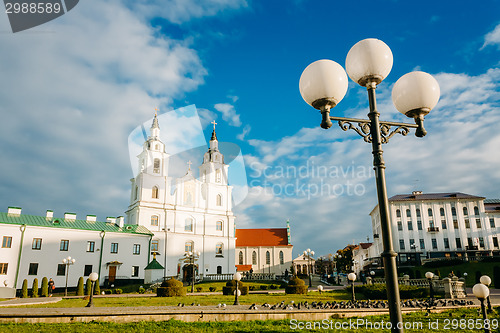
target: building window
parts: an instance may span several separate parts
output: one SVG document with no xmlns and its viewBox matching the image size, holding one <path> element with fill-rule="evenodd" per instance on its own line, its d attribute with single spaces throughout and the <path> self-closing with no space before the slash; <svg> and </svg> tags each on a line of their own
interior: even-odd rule
<svg viewBox="0 0 500 333">
<path fill-rule="evenodd" d="M 479 247 L 484 248 L 485 246 L 484 239 L 483 237 L 479 237 Z"/>
<path fill-rule="evenodd" d="M 405 243 L 403 239 L 401 239 L 399 240 L 400 250 L 405 250 Z"/>
<path fill-rule="evenodd" d="M 186 218 L 185 221 L 185 225 L 184 230 L 187 231 L 193 231 L 193 219 L 191 218 Z"/>
<path fill-rule="evenodd" d="M 243 265 L 243 253 L 241 250 L 239 253 L 239 265 Z"/>
<path fill-rule="evenodd" d="M 118 253 L 118 243 L 111 243 L 111 249 L 110 253 Z"/>
<path fill-rule="evenodd" d="M 139 266 L 132 266 L 132 277 L 139 277 Z"/>
<path fill-rule="evenodd" d="M 459 229 L 458 222 L 459 221 L 455 220 L 454 219 L 453 224 L 455 230 Z"/>
<path fill-rule="evenodd" d="M 270 265 L 270 252 L 268 251 L 266 251 L 266 264 L 269 265 Z"/>
<path fill-rule="evenodd" d="M 68 251 L 69 247 L 69 240 L 61 240 L 60 245 L 60 251 Z"/>
<path fill-rule="evenodd" d="M 408 230 L 410 231 L 414 230 L 413 229 L 412 221 L 408 221 Z M 417 223 L 418 224 L 420 221 L 417 222 Z"/>
<path fill-rule="evenodd" d="M 476 221 L 476 227 L 477 229 L 481 229 L 481 222 L 480 218 L 477 218 Z"/>
<path fill-rule="evenodd" d="M 217 169 L 216 172 L 216 181 L 217 183 L 221 183 L 221 169 Z"/>
<path fill-rule="evenodd" d="M 256 251 L 253 251 L 252 256 L 252 265 L 257 265 L 257 255 Z"/>
<path fill-rule="evenodd" d="M 498 239 L 497 237 L 494 237 L 492 238 L 493 242 L 493 246 L 496 248 L 500 247 L 499 246 Z"/>
<path fill-rule="evenodd" d="M 222 266 L 217 266 L 217 274 L 222 274 Z"/>
<path fill-rule="evenodd" d="M 159 250 L 159 240 L 153 240 L 151 243 L 151 252 L 156 252 L 156 254 Z"/>
<path fill-rule="evenodd" d="M 461 243 L 461 239 L 460 238 L 456 238 L 456 245 L 457 249 L 461 249 L 462 247 Z"/>
<path fill-rule="evenodd" d="M 160 173 L 160 160 L 159 158 L 155 158 L 153 164 L 153 173 Z"/>
<path fill-rule="evenodd" d="M 95 242 L 93 241 L 88 241 L 87 244 L 87 252 L 94 252 L 95 250 Z"/>
<path fill-rule="evenodd" d="M 441 220 L 441 225 L 443 230 L 447 229 L 447 225 L 446 220 L 442 219 L 444 220 Z"/>
<path fill-rule="evenodd" d="M 222 243 L 218 243 L 216 246 L 215 253 L 218 256 L 222 256 L 223 252 L 223 245 Z"/>
<path fill-rule="evenodd" d="M 84 276 L 89 276 L 92 272 L 92 265 L 85 265 L 84 268 Z"/>
<path fill-rule="evenodd" d="M 159 224 L 159 217 L 158 215 L 154 215 L 152 216 L 151 217 L 151 226 L 158 226 Z"/>
<path fill-rule="evenodd" d="M 420 209 L 416 209 L 416 214 L 418 220 L 421 216 Z"/>
<path fill-rule="evenodd" d="M 152 197 L 153 199 L 157 199 L 159 198 L 158 187 L 156 186 L 154 186 L 152 190 Z"/>
<path fill-rule="evenodd" d="M 444 217 L 445 216 L 445 212 L 444 208 L 440 208 L 440 216 Z"/>
<path fill-rule="evenodd" d="M 39 264 L 37 263 L 31 263 L 30 262 L 29 267 L 28 275 L 37 275 L 38 267 Z"/>
<path fill-rule="evenodd" d="M 490 220 L 490 226 L 491 228 L 495 228 L 495 222 L 494 218 L 490 218 L 489 222 Z"/>
<path fill-rule="evenodd" d="M 57 271 L 57 275 L 60 276 L 64 276 L 66 272 L 66 266 L 68 265 L 64 264 L 58 264 Z"/>
<path fill-rule="evenodd" d="M 413 239 L 409 239 L 410 249 L 415 249 L 416 251 L 415 240 Z"/>
<path fill-rule="evenodd" d="M 285 264 L 284 263 L 284 255 L 283 251 L 280 251 L 279 254 L 279 260 L 281 265 Z"/>
<path fill-rule="evenodd" d="M 399 221 L 397 222 L 398 230 L 398 231 L 402 231 L 403 230 L 402 223 L 403 222 Z"/>
<path fill-rule="evenodd" d="M 408 208 L 406 211 L 406 214 L 407 218 L 411 218 L 411 212 Z"/>
<path fill-rule="evenodd" d="M 422 230 L 422 222 L 423 221 L 419 220 L 417 222 L 417 228 L 418 230 Z"/>
<path fill-rule="evenodd" d="M 463 207 L 463 214 L 465 216 L 463 217 L 468 216 L 468 212 L 467 207 Z"/>
<path fill-rule="evenodd" d="M 220 194 L 218 194 L 216 200 L 216 205 L 218 206 L 222 206 L 222 195 Z"/>
<path fill-rule="evenodd" d="M 0 263 L 0 275 L 5 275 L 7 274 L 8 264 L 9 263 Z"/>
<path fill-rule="evenodd" d="M 437 249 L 437 239 L 433 238 L 431 240 L 432 245 L 432 249 Z"/>
<path fill-rule="evenodd" d="M 473 241 L 471 237 L 468 237 L 467 240 L 469 249 L 470 248 L 473 246 Z"/>
<path fill-rule="evenodd" d="M 475 216 L 479 216 L 479 210 L 477 206 L 474 207 L 474 212 Z"/>
<path fill-rule="evenodd" d="M 135 255 L 139 255 L 140 253 L 140 249 L 141 245 L 139 244 L 134 244 L 133 247 L 133 254 Z"/>
<path fill-rule="evenodd" d="M 223 227 L 223 222 L 221 221 L 217 221 L 216 224 L 216 230 L 218 231 L 222 231 Z"/>
<path fill-rule="evenodd" d="M 428 211 L 428 216 L 431 217 L 433 216 L 433 213 L 431 208 L 429 208 Z"/>
<path fill-rule="evenodd" d="M 456 209 L 457 208 L 453 207 L 451 208 L 452 214 L 452 216 L 455 217 L 457 216 Z"/>
<path fill-rule="evenodd" d="M 465 227 L 468 229 L 470 229 L 470 223 L 469 219 L 465 219 Z"/>
<path fill-rule="evenodd" d="M 419 240 L 420 244 L 420 248 L 421 250 L 425 250 L 425 244 L 424 239 L 421 239 Z"/>
<path fill-rule="evenodd" d="M 185 250 L 186 254 L 188 252 L 193 252 L 193 242 L 186 242 L 185 245 Z"/>
<path fill-rule="evenodd" d="M 449 240 L 448 238 L 444 238 L 444 247 L 445 249 L 449 249 Z"/>
<path fill-rule="evenodd" d="M 12 241 L 12 237 L 10 236 L 4 236 L 3 239 L 2 244 L 2 248 L 11 248 Z"/>
<path fill-rule="evenodd" d="M 396 216 L 400 218 L 401 216 L 401 212 L 398 208 L 396 211 Z"/>
<path fill-rule="evenodd" d="M 41 250 L 42 240 L 41 238 L 33 238 L 32 247 L 33 250 Z"/>
</svg>

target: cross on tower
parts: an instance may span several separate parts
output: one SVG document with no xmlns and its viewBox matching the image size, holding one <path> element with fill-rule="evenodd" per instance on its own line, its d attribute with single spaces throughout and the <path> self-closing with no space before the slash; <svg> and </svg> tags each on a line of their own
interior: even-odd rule
<svg viewBox="0 0 500 333">
<path fill-rule="evenodd" d="M 217 125 L 217 123 L 215 121 L 215 120 L 210 123 L 213 124 L 213 128 L 215 132 L 215 125 Z"/>
<path fill-rule="evenodd" d="M 156 106 L 154 110 L 155 110 L 155 116 L 157 116 L 158 109 Z"/>
<path fill-rule="evenodd" d="M 192 162 L 190 161 L 187 162 L 188 166 L 188 170 L 191 170 L 191 167 L 190 169 Z"/>
</svg>

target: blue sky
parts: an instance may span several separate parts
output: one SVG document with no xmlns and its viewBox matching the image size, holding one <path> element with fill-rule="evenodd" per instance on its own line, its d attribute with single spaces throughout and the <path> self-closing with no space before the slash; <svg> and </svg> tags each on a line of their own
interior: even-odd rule
<svg viewBox="0 0 500 333">
<path fill-rule="evenodd" d="M 320 255 L 333 252 L 351 242 L 371 240 L 371 226 L 368 214 L 376 204 L 375 181 L 371 174 L 371 147 L 353 132 L 344 132 L 335 125 L 329 130 L 319 129 L 320 115 L 302 100 L 298 88 L 300 74 L 309 63 L 321 59 L 332 59 L 344 66 L 346 55 L 352 45 L 364 38 L 378 38 L 388 44 L 394 55 L 393 70 L 377 90 L 381 119 L 408 122 L 392 105 L 390 94 L 394 81 L 411 70 L 422 70 L 434 75 L 441 85 L 441 101 L 426 119 L 427 136 L 421 140 L 412 135 L 395 137 L 384 147 L 387 166 L 387 183 L 390 196 L 419 189 L 428 192 L 457 191 L 494 198 L 500 198 L 500 132 L 497 125 L 500 120 L 500 3 L 496 1 L 467 2 L 463 1 L 359 1 L 355 2 L 311 1 L 190 0 L 150 1 L 113 0 L 104 2 L 85 0 L 62 17 L 33 29 L 12 35 L 6 15 L 0 15 L 0 86 L 0 112 L 2 119 L 0 146 L 3 156 L 0 166 L 0 201 L 4 207 L 20 206 L 26 214 L 42 215 L 50 208 L 59 216 L 74 211 L 79 217 L 95 213 L 99 219 L 123 214 L 129 201 L 129 180 L 132 176 L 127 137 L 136 127 L 150 119 L 156 106 L 163 112 L 194 104 L 200 114 L 205 137 L 209 138 L 212 120 L 216 119 L 219 140 L 238 144 L 245 162 L 249 188 L 248 197 L 234 208 L 239 227 L 282 227 L 290 218 L 295 255 L 310 247 Z M 352 117 L 364 117 L 368 110 L 365 90 L 350 81 L 347 97 L 334 109 L 334 114 Z M 182 137 L 186 129 L 169 127 L 165 124 L 161 129 Z"/>
</svg>

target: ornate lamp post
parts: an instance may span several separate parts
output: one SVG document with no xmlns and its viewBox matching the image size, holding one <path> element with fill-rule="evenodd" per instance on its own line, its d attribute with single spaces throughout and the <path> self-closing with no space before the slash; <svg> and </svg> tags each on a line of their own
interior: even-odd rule
<svg viewBox="0 0 500 333">
<path fill-rule="evenodd" d="M 62 263 L 66 265 L 66 277 L 65 292 L 65 296 L 67 296 L 68 277 L 69 273 L 69 269 L 70 265 L 73 265 L 76 261 L 73 257 L 73 260 L 69 255 L 68 257 L 63 259 L 62 262 Z"/>
<path fill-rule="evenodd" d="M 434 278 L 434 274 L 431 272 L 426 272 L 425 275 L 425 277 L 429 280 L 430 296 L 429 296 L 431 301 L 432 300 L 434 296 L 433 286 L 432 281 L 433 276 Z"/>
<path fill-rule="evenodd" d="M 480 277 L 480 283 L 484 284 L 487 288 L 491 283 L 491 279 L 489 276 L 485 275 L 484 275 Z M 488 295 L 486 299 L 487 299 L 488 313 L 491 313 L 492 311 L 492 307 L 489 294 Z"/>
<path fill-rule="evenodd" d="M 348 278 L 351 282 L 352 292 L 352 299 L 353 303 L 355 301 L 355 297 L 354 282 L 356 279 L 356 274 L 354 273 L 350 273 L 348 274 Z"/>
<path fill-rule="evenodd" d="M 241 293 L 239 289 L 239 282 L 241 279 L 241 274 L 238 272 L 236 272 L 233 276 L 233 278 L 236 282 L 235 297 L 235 301 L 233 305 L 239 305 L 238 297 L 240 294 Z"/>
<path fill-rule="evenodd" d="M 93 307 L 93 296 L 95 288 L 95 284 L 98 279 L 98 274 L 94 272 L 89 275 L 89 278 L 91 282 L 91 290 L 88 305 L 87 303 L 86 307 Z"/>
<path fill-rule="evenodd" d="M 383 248 L 383 257 L 390 317 L 393 332 L 403 332 L 398 327 L 402 322 L 397 274 L 396 259 L 397 253 L 393 250 L 391 226 L 389 219 L 389 208 L 385 177 L 385 163 L 383 157 L 382 144 L 388 142 L 397 132 L 405 136 L 410 132 L 410 128 L 416 128 L 416 137 L 424 137 L 426 133 L 423 125 L 424 117 L 437 104 L 440 94 L 439 84 L 431 75 L 419 71 L 406 74 L 395 83 L 392 93 L 393 102 L 397 110 L 409 117 L 414 119 L 415 124 L 379 121 L 379 113 L 377 109 L 375 89 L 388 75 L 392 67 L 393 59 L 391 49 L 383 42 L 376 39 L 365 39 L 354 45 L 348 53 L 346 60 L 346 69 L 349 76 L 352 80 L 367 89 L 370 109 L 367 119 L 361 119 L 334 117 L 330 116 L 330 110 L 338 104 L 346 94 L 348 86 L 346 73 L 340 65 L 330 60 L 319 60 L 309 65 L 302 73 L 299 84 L 301 95 L 308 104 L 321 111 L 322 117 L 321 127 L 327 129 L 332 126 L 332 121 L 338 121 L 339 126 L 345 131 L 352 129 L 362 136 L 366 142 L 372 143 L 373 162 L 375 171 Z"/>
<path fill-rule="evenodd" d="M 481 309 L 483 318 L 484 332 L 486 333 L 490 333 L 489 325 L 485 324 L 487 323 L 487 315 L 485 306 L 484 302 L 485 300 L 489 295 L 489 288 L 483 284 L 481 283 L 477 283 L 479 284 L 474 285 L 473 290 L 472 288 L 473 293 L 479 300 L 481 304 Z"/>
<path fill-rule="evenodd" d="M 304 256 L 307 256 L 308 260 L 308 273 L 309 283 L 309 287 L 312 287 L 312 281 L 311 276 L 312 272 L 311 261 L 311 256 L 314 256 L 315 252 L 308 248 L 307 250 L 303 252 Z"/>
<path fill-rule="evenodd" d="M 194 253 L 190 251 L 187 254 L 186 252 L 186 256 L 192 266 L 192 270 L 191 287 L 191 293 L 194 293 L 195 272 L 195 260 L 199 259 L 199 258 L 201 254 L 198 250 L 196 253 Z"/>
</svg>

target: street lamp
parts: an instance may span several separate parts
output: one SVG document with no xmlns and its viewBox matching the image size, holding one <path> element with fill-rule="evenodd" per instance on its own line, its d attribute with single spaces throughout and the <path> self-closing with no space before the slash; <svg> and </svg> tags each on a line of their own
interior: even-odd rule
<svg viewBox="0 0 500 333">
<path fill-rule="evenodd" d="M 340 285 L 340 279 L 338 267 L 338 260 L 342 258 L 342 255 L 337 255 L 335 258 L 335 269 L 337 277 L 337 284 Z"/>
<path fill-rule="evenodd" d="M 308 248 L 307 250 L 303 252 L 304 256 L 307 256 L 308 260 L 308 267 L 309 267 L 308 271 L 309 283 L 309 287 L 312 287 L 312 282 L 311 275 L 312 271 L 311 262 L 311 256 L 314 256 L 315 252 Z"/>
<path fill-rule="evenodd" d="M 94 272 L 89 275 L 89 278 L 91 282 L 91 289 L 89 301 L 86 307 L 93 307 L 93 296 L 95 288 L 95 284 L 98 279 L 98 274 Z"/>
<path fill-rule="evenodd" d="M 201 255 L 200 251 L 197 251 L 196 253 L 189 251 L 186 255 L 187 258 L 192 266 L 192 270 L 191 287 L 191 293 L 194 293 L 195 271 L 195 260 L 199 259 L 200 255 Z"/>
<path fill-rule="evenodd" d="M 356 279 L 356 274 L 354 273 L 350 273 L 348 274 L 348 278 L 351 282 L 352 290 L 352 299 L 353 303 L 355 301 L 355 297 L 354 282 Z"/>
<path fill-rule="evenodd" d="M 65 296 L 67 296 L 68 277 L 69 273 L 69 266 L 74 264 L 76 260 L 74 258 L 72 259 L 69 255 L 68 257 L 63 259 L 62 262 L 65 265 L 66 269 L 66 277 L 65 292 Z"/>
<path fill-rule="evenodd" d="M 425 276 L 429 281 L 430 295 L 430 299 L 433 299 L 434 295 L 432 281 L 433 276 L 434 278 L 434 274 L 431 272 L 427 272 L 426 271 Z"/>
<path fill-rule="evenodd" d="M 491 283 L 491 279 L 489 276 L 485 275 L 484 275 L 480 277 L 480 283 L 484 284 L 488 288 Z M 492 311 L 492 307 L 489 294 L 488 295 L 486 299 L 487 299 L 488 311 L 488 313 L 491 313 Z"/>
<path fill-rule="evenodd" d="M 485 285 L 481 283 L 477 283 L 479 284 L 474 285 L 473 290 L 472 288 L 473 293 L 479 300 L 481 304 L 481 308 L 483 319 L 484 329 L 485 333 L 489 333 L 490 332 L 489 325 L 485 324 L 487 323 L 487 316 L 486 309 L 484 304 L 484 300 L 489 296 L 489 288 Z"/>
<path fill-rule="evenodd" d="M 382 144 L 388 142 L 391 137 L 398 133 L 406 136 L 412 128 L 416 128 L 416 137 L 424 137 L 426 133 L 423 124 L 424 117 L 436 105 L 439 99 L 440 91 L 438 83 L 431 75 L 419 71 L 406 74 L 395 83 L 392 93 L 393 102 L 397 110 L 409 117 L 414 119 L 414 124 L 379 121 L 379 112 L 377 111 L 375 90 L 378 84 L 384 80 L 391 70 L 393 59 L 391 49 L 383 42 L 376 39 L 365 39 L 354 45 L 349 52 L 346 59 L 346 68 L 350 78 L 355 82 L 367 88 L 370 108 L 369 119 L 361 119 L 334 117 L 330 117 L 330 110 L 338 104 L 346 94 L 348 85 L 346 73 L 340 65 L 330 60 L 319 60 L 309 65 L 301 75 L 299 86 L 302 97 L 308 104 L 321 111 L 322 117 L 321 127 L 326 129 L 332 127 L 332 120 L 337 121 L 342 130 L 352 129 L 364 138 L 364 142 L 371 142 L 376 179 L 378 202 L 382 236 L 384 265 L 390 316 L 393 332 L 403 332 L 398 327 L 402 321 L 397 274 L 396 259 L 397 253 L 393 250 L 391 226 L 389 218 L 389 208 L 385 177 L 385 164 L 383 157 Z M 357 124 L 359 128 L 352 124 Z"/>
<path fill-rule="evenodd" d="M 238 272 L 236 272 L 233 276 L 233 278 L 236 282 L 235 297 L 235 301 L 233 305 L 239 305 L 238 297 L 241 292 L 240 293 L 239 286 L 239 282 L 241 279 L 241 274 Z"/>
</svg>

